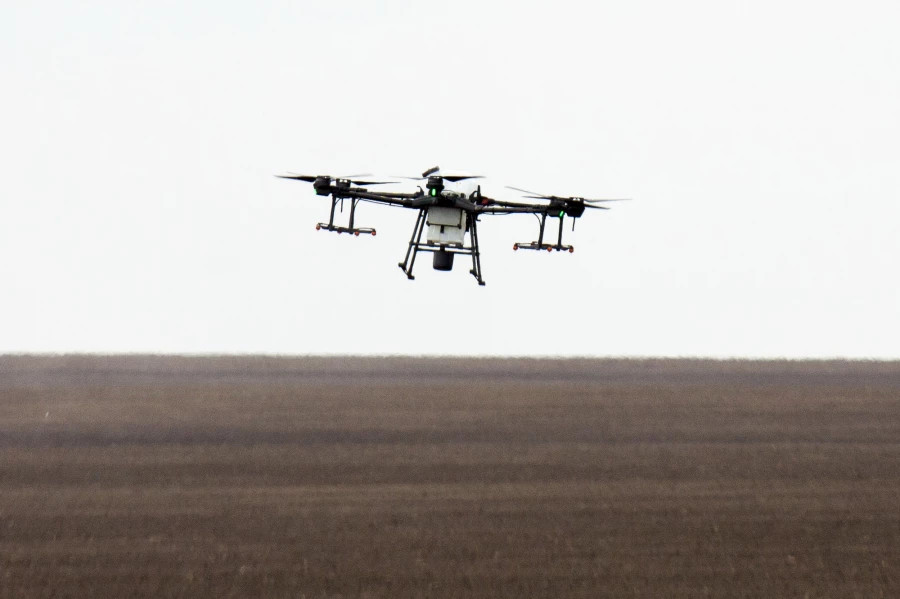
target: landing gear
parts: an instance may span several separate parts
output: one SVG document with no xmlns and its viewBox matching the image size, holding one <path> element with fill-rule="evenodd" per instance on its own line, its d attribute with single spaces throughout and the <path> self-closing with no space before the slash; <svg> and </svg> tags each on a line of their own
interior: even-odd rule
<svg viewBox="0 0 900 599">
<path fill-rule="evenodd" d="M 355 213 L 356 206 L 360 200 L 356 198 L 350 198 L 350 213 L 348 226 L 346 227 L 335 225 L 334 222 L 336 207 L 340 201 L 342 209 L 344 198 L 332 197 L 332 204 L 329 221 L 328 223 L 317 223 L 316 230 L 324 230 L 339 233 L 348 233 L 358 237 L 361 233 L 375 236 L 377 231 L 373 228 L 361 227 L 360 228 L 354 227 Z"/>
<path fill-rule="evenodd" d="M 480 286 L 484 286 L 485 282 L 482 277 L 476 215 L 470 212 L 465 212 L 466 224 L 466 231 L 469 235 L 470 242 L 468 246 L 464 244 L 443 244 L 430 241 L 422 242 L 422 236 L 427 225 L 427 208 L 421 208 L 419 212 L 408 247 L 404 261 L 398 264 L 410 280 L 414 280 L 413 269 L 418 252 L 433 252 L 433 269 L 441 271 L 448 271 L 452 270 L 455 254 L 471 255 L 472 259 L 472 267 L 469 272 L 474 276 Z"/>
<path fill-rule="evenodd" d="M 544 235 L 546 224 L 547 214 L 543 213 L 539 219 L 539 235 L 537 241 L 527 242 L 518 242 L 513 245 L 513 250 L 516 251 L 520 249 L 525 250 L 545 250 L 549 252 L 555 251 L 567 251 L 570 253 L 574 253 L 574 246 L 562 244 L 563 226 L 564 217 L 559 215 L 559 221 L 558 238 L 556 244 L 544 243 Z"/>
</svg>

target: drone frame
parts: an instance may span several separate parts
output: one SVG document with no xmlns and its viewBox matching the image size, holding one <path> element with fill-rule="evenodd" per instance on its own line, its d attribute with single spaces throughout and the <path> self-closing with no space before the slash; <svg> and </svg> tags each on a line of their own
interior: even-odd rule
<svg viewBox="0 0 900 599">
<path fill-rule="evenodd" d="M 482 195 L 480 187 L 468 197 L 461 193 L 444 189 L 444 180 L 455 182 L 471 178 L 481 178 L 474 175 L 441 175 L 438 166 L 424 172 L 422 177 L 404 177 L 410 179 L 426 181 L 427 192 L 420 187 L 413 193 L 370 191 L 362 185 L 378 185 L 386 182 L 353 180 L 349 177 L 337 178 L 326 175 L 315 176 L 299 175 L 276 175 L 282 178 L 300 180 L 312 183 L 317 195 L 331 197 L 329 221 L 317 223 L 315 229 L 358 236 L 362 234 L 376 235 L 375 228 L 355 226 L 356 209 L 360 201 L 413 209 L 418 211 L 404 260 L 397 264 L 410 280 L 414 280 L 414 268 L 419 251 L 434 254 L 433 268 L 446 271 L 452 269 L 454 256 L 458 254 L 471 256 L 472 266 L 469 271 L 481 287 L 485 284 L 482 272 L 478 225 L 479 217 L 483 215 L 518 214 L 534 214 L 539 220 L 538 240 L 529 242 L 516 242 L 512 250 L 542 250 L 574 253 L 574 246 L 563 244 L 563 228 L 566 215 L 574 220 L 582 216 L 586 208 L 609 209 L 604 207 L 585 204 L 617 200 L 588 200 L 578 197 L 566 198 L 536 194 L 516 188 L 511 189 L 530 194 L 524 197 L 550 202 L 546 204 L 499 201 Z M 429 222 L 428 217 L 432 208 L 455 210 L 459 218 L 458 224 L 450 225 L 457 236 L 453 242 L 430 238 L 422 239 Z M 544 243 L 547 217 L 560 218 L 556 243 Z M 335 217 L 339 202 L 343 211 L 343 200 L 350 200 L 349 226 L 335 225 Z"/>
</svg>

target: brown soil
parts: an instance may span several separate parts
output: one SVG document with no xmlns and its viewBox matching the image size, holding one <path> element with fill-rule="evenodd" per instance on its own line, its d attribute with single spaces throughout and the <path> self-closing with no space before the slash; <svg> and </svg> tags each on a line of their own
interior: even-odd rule
<svg viewBox="0 0 900 599">
<path fill-rule="evenodd" d="M 900 363 L 291 358 L 225 357 L 221 358 L 136 357 L 0 357 L 0 598 L 39 597 L 524 597 L 900 597 Z"/>
</svg>

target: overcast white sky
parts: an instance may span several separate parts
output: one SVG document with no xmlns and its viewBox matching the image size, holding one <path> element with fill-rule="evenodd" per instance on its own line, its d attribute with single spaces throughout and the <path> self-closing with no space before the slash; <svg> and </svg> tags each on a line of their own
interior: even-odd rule
<svg viewBox="0 0 900 599">
<path fill-rule="evenodd" d="M 900 3 L 888 1 L 497 2 L 43 2 L 11 1 L 0 5 L 0 352 L 215 352 L 675 356 L 900 357 Z M 415 212 L 364 204 L 357 223 L 377 227 L 379 236 L 352 238 L 314 231 L 315 223 L 327 218 L 328 204 L 305 184 L 273 178 L 279 172 L 416 174 L 434 165 L 486 174 L 485 193 L 514 201 L 505 184 L 551 193 L 635 198 L 607 212 L 593 211 L 575 227 L 575 254 L 512 252 L 511 244 L 537 236 L 533 216 L 486 218 L 480 228 L 486 286 L 480 289 L 462 264 L 450 273 L 433 271 L 425 254 L 411 283 L 399 268 L 415 218 Z"/>
</svg>

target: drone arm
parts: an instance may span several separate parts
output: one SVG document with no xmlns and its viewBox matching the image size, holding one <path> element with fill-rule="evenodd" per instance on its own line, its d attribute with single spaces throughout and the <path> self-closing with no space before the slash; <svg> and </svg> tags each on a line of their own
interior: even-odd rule
<svg viewBox="0 0 900 599">
<path fill-rule="evenodd" d="M 387 192 L 371 192 L 362 188 L 361 190 L 353 190 L 353 193 L 360 194 L 364 194 L 369 197 L 380 198 L 414 199 L 425 195 L 420 191 L 413 193 Z"/>
<path fill-rule="evenodd" d="M 538 205 L 516 204 L 508 202 L 504 202 L 485 206 L 477 206 L 475 212 L 479 214 L 492 215 L 517 214 L 539 214 L 546 213 L 548 206 L 544 205 Z"/>
<path fill-rule="evenodd" d="M 413 207 L 413 200 L 424 196 L 420 193 L 404 193 L 382 192 L 375 192 L 364 189 L 354 189 L 348 190 L 335 188 L 331 188 L 330 193 L 336 198 L 341 198 L 359 200 L 375 203 L 408 207 Z"/>
<path fill-rule="evenodd" d="M 374 203 L 406 207 L 412 207 L 412 201 L 410 198 L 386 196 L 367 192 L 355 192 L 348 197 Z"/>
<path fill-rule="evenodd" d="M 357 197 L 357 201 L 363 201 L 375 204 L 395 207 L 414 208 L 415 207 L 410 200 L 394 199 L 381 198 L 377 199 L 362 197 Z"/>
</svg>

